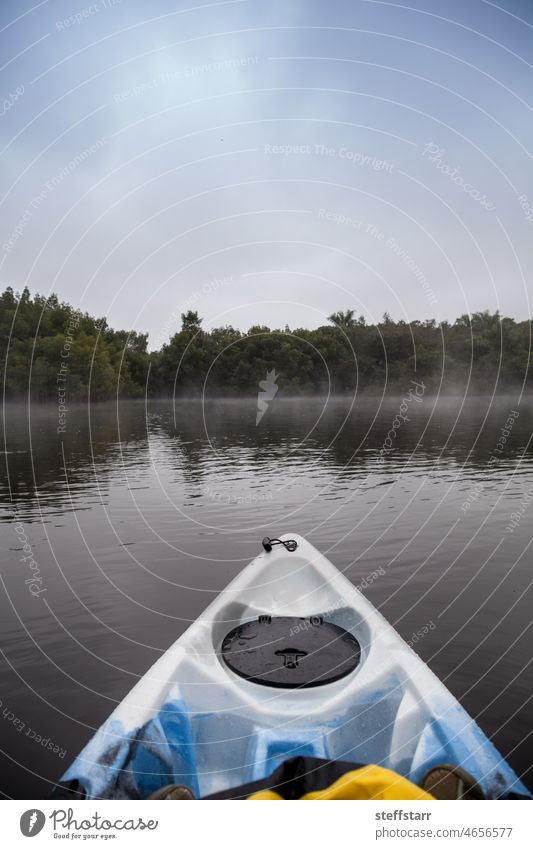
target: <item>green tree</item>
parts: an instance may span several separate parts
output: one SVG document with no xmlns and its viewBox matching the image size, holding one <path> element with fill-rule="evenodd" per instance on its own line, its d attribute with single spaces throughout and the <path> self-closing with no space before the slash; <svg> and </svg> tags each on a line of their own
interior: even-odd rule
<svg viewBox="0 0 533 849">
<path fill-rule="evenodd" d="M 343 311 L 339 311 L 328 316 L 328 320 L 344 330 L 348 330 L 354 328 L 357 324 L 354 311 L 350 309 Z"/>
</svg>

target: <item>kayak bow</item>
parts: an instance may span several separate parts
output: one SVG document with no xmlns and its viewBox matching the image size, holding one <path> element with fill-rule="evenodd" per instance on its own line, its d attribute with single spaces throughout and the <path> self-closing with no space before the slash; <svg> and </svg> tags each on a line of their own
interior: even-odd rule
<svg viewBox="0 0 533 849">
<path fill-rule="evenodd" d="M 364 596 L 319 552 L 301 536 L 285 535 L 279 545 L 267 546 L 232 582 L 138 682 L 62 776 L 63 785 L 87 798 L 147 798 L 164 784 L 175 783 L 188 785 L 198 798 L 266 777 L 285 760 L 299 755 L 386 767 L 416 783 L 435 764 L 458 764 L 479 782 L 487 798 L 507 798 L 514 795 L 532 796 L 480 728 L 447 689 Z M 297 541 L 293 551 L 287 540 Z"/>
</svg>

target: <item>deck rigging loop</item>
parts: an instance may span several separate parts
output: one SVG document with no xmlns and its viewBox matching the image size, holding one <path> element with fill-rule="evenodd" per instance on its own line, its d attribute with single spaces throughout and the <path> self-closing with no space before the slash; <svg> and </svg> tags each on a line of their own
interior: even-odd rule
<svg viewBox="0 0 533 849">
<path fill-rule="evenodd" d="M 291 539 L 289 540 L 283 540 L 266 536 L 262 541 L 262 545 L 265 551 L 270 552 L 273 546 L 279 544 L 283 545 L 287 551 L 292 552 L 296 550 L 298 544 L 297 544 L 296 540 Z"/>
</svg>

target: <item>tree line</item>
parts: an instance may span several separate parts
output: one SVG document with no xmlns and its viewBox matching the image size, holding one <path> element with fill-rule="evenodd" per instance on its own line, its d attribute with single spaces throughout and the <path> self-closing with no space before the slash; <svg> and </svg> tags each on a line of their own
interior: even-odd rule
<svg viewBox="0 0 533 849">
<path fill-rule="evenodd" d="M 362 390 L 381 393 L 384 386 L 402 391 L 412 378 L 425 383 L 432 391 L 464 391 L 467 385 L 475 392 L 504 391 L 532 384 L 530 363 L 531 339 L 531 320 L 519 321 L 487 311 L 461 315 L 453 322 L 393 320 L 386 312 L 377 324 L 370 324 L 350 310 L 333 313 L 326 324 L 315 329 L 273 329 L 259 324 L 244 332 L 228 325 L 205 330 L 197 313 L 191 310 L 181 315 L 181 329 L 158 351 L 148 352 L 148 334 L 110 328 L 105 318 L 96 318 L 78 311 L 55 296 L 31 295 L 27 288 L 19 295 L 8 286 L 0 297 L 0 354 L 5 398 L 16 400 L 28 396 L 44 402 L 56 400 L 59 388 L 67 400 L 104 400 L 109 398 L 205 394 L 210 397 L 248 395 L 255 392 L 268 373 L 277 380 L 280 396 L 330 392 L 339 394 Z"/>
</svg>

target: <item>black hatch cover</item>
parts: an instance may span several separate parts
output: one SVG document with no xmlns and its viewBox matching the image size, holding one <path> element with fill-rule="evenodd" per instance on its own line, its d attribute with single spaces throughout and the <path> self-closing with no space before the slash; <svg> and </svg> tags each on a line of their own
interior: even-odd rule
<svg viewBox="0 0 533 849">
<path fill-rule="evenodd" d="M 222 644 L 222 656 L 228 667 L 236 674 L 254 683 L 279 688 L 306 688 L 324 685 L 340 679 L 352 672 L 359 664 L 361 651 L 358 641 L 342 627 L 323 620 L 321 616 L 312 616 L 308 618 L 260 616 L 258 619 L 239 625 L 226 635 Z"/>
</svg>

